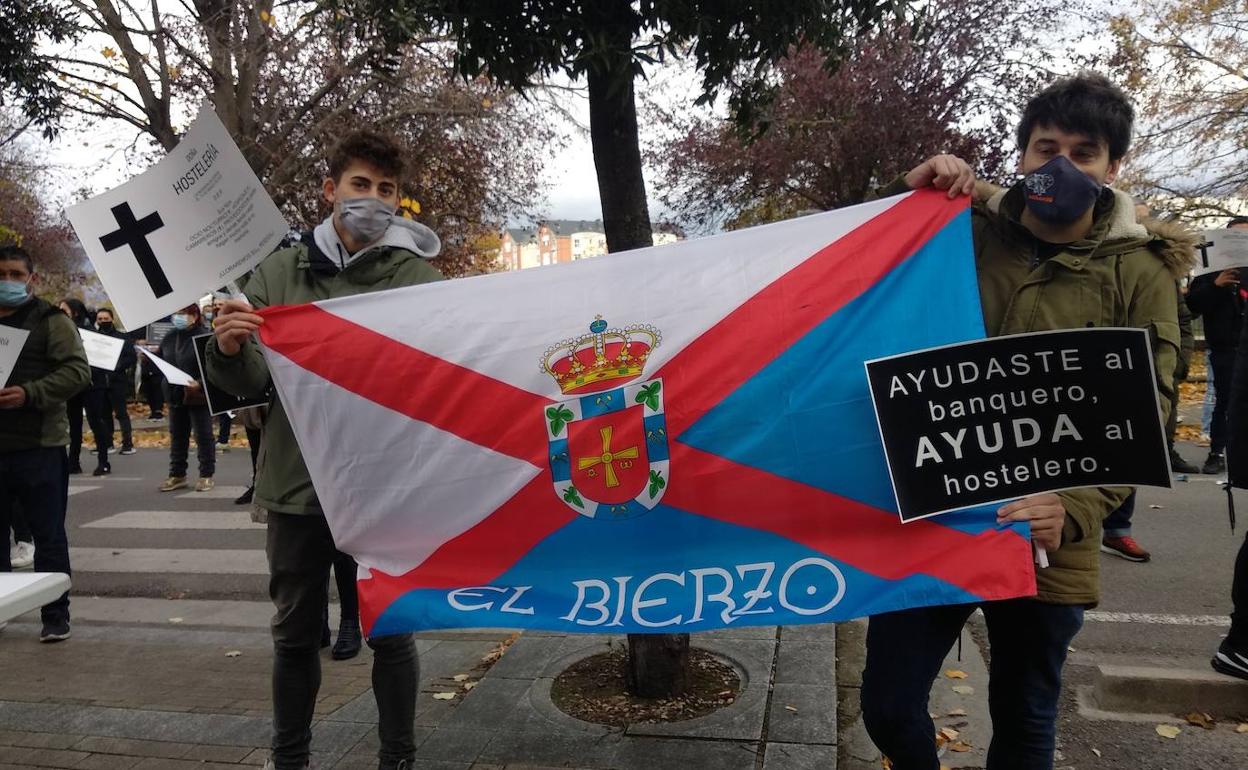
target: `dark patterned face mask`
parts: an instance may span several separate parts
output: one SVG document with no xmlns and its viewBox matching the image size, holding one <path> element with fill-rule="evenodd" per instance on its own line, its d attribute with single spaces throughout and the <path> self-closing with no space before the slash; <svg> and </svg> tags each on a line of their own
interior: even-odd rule
<svg viewBox="0 0 1248 770">
<path fill-rule="evenodd" d="M 1093 206 L 1103 187 L 1063 155 L 1058 155 L 1025 177 L 1023 182 L 1026 206 L 1038 218 L 1051 224 L 1068 224 L 1077 220 Z"/>
</svg>

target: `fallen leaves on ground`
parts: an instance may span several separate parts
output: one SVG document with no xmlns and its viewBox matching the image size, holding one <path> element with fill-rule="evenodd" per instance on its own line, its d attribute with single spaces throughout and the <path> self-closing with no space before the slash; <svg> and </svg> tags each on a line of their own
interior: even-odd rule
<svg viewBox="0 0 1248 770">
<path fill-rule="evenodd" d="M 939 734 L 948 740 L 952 741 L 958 738 L 960 734 L 958 730 L 948 727 L 944 727 L 939 730 Z"/>
<path fill-rule="evenodd" d="M 1094 755 L 1099 758 L 1102 756 L 1102 752 L 1098 749 L 1096 748 L 1092 748 L 1091 750 Z"/>
<path fill-rule="evenodd" d="M 1157 734 L 1164 738 L 1171 739 L 1175 739 L 1182 731 L 1180 727 L 1166 724 L 1156 725 L 1155 730 Z"/>
<path fill-rule="evenodd" d="M 1184 717 L 1185 721 L 1191 725 L 1200 727 L 1207 730 L 1214 730 L 1216 722 L 1210 714 L 1202 712 L 1191 712 Z"/>
<path fill-rule="evenodd" d="M 1235 729 L 1235 732 L 1241 734 L 1248 733 L 1248 722 L 1239 724 Z"/>
<path fill-rule="evenodd" d="M 458 682 L 462 682 L 466 681 L 471 677 L 467 674 L 461 674 L 456 675 L 452 677 L 453 681 Z"/>
<path fill-rule="evenodd" d="M 972 747 L 968 743 L 958 740 L 959 741 L 954 741 L 948 744 L 948 749 L 951 751 L 961 753 L 970 751 Z"/>
<path fill-rule="evenodd" d="M 241 656 L 241 651 L 236 650 L 226 651 L 225 656 L 228 658 L 236 658 Z"/>
<path fill-rule="evenodd" d="M 952 669 L 945 671 L 945 676 L 950 679 L 966 679 L 969 675 L 964 671 Z"/>
<path fill-rule="evenodd" d="M 797 708 L 791 705 L 786 705 L 784 708 L 789 711 L 796 713 L 798 710 Z"/>
<path fill-rule="evenodd" d="M 433 694 L 433 699 L 438 700 L 451 700 L 456 697 L 456 693 L 452 692 L 438 692 Z"/>
</svg>

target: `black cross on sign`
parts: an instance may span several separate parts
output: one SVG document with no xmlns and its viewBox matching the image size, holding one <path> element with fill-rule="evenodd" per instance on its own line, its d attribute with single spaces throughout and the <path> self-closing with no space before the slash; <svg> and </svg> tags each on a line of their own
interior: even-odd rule
<svg viewBox="0 0 1248 770">
<path fill-rule="evenodd" d="M 173 290 L 146 237 L 165 225 L 158 212 L 154 212 L 136 221 L 128 202 L 111 207 L 111 211 L 119 226 L 117 230 L 101 237 L 100 241 L 107 253 L 123 246 L 129 246 L 154 294 L 158 298 L 171 294 Z"/>
</svg>

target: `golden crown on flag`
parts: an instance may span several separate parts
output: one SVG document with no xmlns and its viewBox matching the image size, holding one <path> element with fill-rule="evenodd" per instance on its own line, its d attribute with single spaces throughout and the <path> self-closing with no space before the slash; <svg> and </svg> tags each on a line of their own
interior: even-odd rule
<svg viewBox="0 0 1248 770">
<path fill-rule="evenodd" d="M 555 379 L 563 393 L 568 395 L 598 392 L 617 387 L 640 376 L 650 353 L 661 343 L 661 335 L 657 328 L 644 324 L 636 324 L 612 329 L 599 314 L 589 326 L 589 333 L 572 339 L 563 340 L 547 349 L 542 356 L 540 368 Z"/>
</svg>

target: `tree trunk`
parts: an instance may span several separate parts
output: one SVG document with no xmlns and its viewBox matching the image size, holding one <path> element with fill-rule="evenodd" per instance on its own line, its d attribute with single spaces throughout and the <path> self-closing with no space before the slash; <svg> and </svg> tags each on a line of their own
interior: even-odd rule
<svg viewBox="0 0 1248 770">
<path fill-rule="evenodd" d="M 651 246 L 653 242 L 640 152 L 628 26 L 618 25 L 621 39 L 614 41 L 620 54 L 609 71 L 590 67 L 587 76 L 590 105 L 590 130 L 608 251 L 615 252 Z M 684 694 L 689 684 L 689 634 L 629 634 L 628 639 L 628 687 L 637 696 L 651 698 L 665 698 Z"/>
<path fill-rule="evenodd" d="M 624 54 L 617 61 L 614 74 L 591 68 L 587 74 L 589 96 L 591 140 L 602 207 L 604 228 L 608 251 L 614 252 L 652 246 L 652 237 L 639 144 L 637 118 L 633 84 L 628 55 Z M 627 30 L 625 30 L 624 51 L 628 50 Z"/>
<path fill-rule="evenodd" d="M 628 669 L 627 684 L 630 691 L 637 696 L 648 698 L 668 698 L 681 695 L 688 689 L 690 668 L 689 661 L 690 634 L 628 634 Z"/>
</svg>

